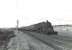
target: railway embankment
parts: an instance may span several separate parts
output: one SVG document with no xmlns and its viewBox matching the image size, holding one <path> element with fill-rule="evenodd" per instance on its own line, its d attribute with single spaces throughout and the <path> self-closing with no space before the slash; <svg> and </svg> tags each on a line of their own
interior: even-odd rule
<svg viewBox="0 0 72 50">
<path fill-rule="evenodd" d="M 72 39 L 69 37 L 56 35 L 48 35 L 37 33 L 33 32 L 29 32 L 27 31 L 28 34 L 37 39 L 48 45 L 53 48 L 55 49 L 53 50 L 71 50 L 72 48 L 72 41 L 71 43 Z"/>
</svg>

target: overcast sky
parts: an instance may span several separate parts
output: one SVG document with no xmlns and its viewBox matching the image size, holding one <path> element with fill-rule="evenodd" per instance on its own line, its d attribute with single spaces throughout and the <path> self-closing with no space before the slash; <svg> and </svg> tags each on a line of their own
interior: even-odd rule
<svg viewBox="0 0 72 50">
<path fill-rule="evenodd" d="M 0 0 L 0 27 L 15 27 L 16 25 L 16 20 L 19 19 L 20 23 L 19 27 L 20 26 L 26 26 L 37 23 L 42 21 L 49 20 L 53 25 L 58 24 L 72 24 L 72 0 Z"/>
</svg>

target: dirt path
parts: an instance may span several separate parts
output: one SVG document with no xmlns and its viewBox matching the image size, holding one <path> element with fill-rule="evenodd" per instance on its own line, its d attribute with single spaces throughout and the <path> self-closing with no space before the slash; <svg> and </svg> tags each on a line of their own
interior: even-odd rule
<svg viewBox="0 0 72 50">
<path fill-rule="evenodd" d="M 30 36 L 25 33 L 25 35 L 23 32 L 19 32 L 15 31 L 16 37 L 12 38 L 8 45 L 8 49 L 9 48 L 8 50 L 52 50 L 54 49 L 52 48 L 38 40 Z"/>
</svg>

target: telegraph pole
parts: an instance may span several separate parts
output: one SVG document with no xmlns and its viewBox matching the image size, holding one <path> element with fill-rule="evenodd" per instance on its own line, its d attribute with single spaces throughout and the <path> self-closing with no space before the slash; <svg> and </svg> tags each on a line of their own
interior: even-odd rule
<svg viewBox="0 0 72 50">
<path fill-rule="evenodd" d="M 17 20 L 16 23 L 17 21 L 16 30 L 18 31 L 19 24 L 19 20 L 17 18 Z"/>
</svg>

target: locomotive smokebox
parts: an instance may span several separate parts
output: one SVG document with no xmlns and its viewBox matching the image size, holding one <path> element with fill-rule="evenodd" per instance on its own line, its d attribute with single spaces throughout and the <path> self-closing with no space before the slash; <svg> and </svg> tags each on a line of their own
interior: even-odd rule
<svg viewBox="0 0 72 50">
<path fill-rule="evenodd" d="M 43 27 L 42 25 L 42 30 L 43 28 L 42 32 L 47 34 L 50 35 L 55 35 L 53 34 L 57 35 L 57 34 L 56 30 L 55 32 L 51 23 L 52 22 L 50 22 L 47 20 L 44 25 Z"/>
</svg>

